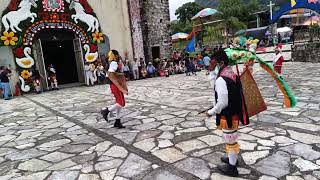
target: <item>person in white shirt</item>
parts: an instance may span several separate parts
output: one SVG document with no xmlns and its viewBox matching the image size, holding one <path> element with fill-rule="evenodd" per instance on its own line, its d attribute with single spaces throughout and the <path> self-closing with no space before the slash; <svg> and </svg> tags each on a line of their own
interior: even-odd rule
<svg viewBox="0 0 320 180">
<path fill-rule="evenodd" d="M 105 81 L 106 77 L 103 65 L 100 63 L 99 64 L 97 68 L 97 72 L 98 80 L 99 84 L 101 84 Z"/>
<path fill-rule="evenodd" d="M 119 55 L 118 51 L 114 50 L 113 50 L 108 53 L 109 58 L 109 63 L 110 61 L 108 72 L 108 77 L 110 80 L 110 87 L 111 91 L 115 98 L 116 102 L 116 103 L 108 108 L 106 107 L 101 110 L 101 114 L 102 114 L 104 119 L 108 122 L 108 114 L 113 111 L 116 111 L 116 120 L 114 126 L 116 128 L 120 129 L 125 128 L 122 124 L 120 118 L 121 111 L 122 109 L 125 105 L 125 101 L 124 94 L 128 95 L 128 90 L 126 84 L 124 74 L 120 72 L 122 68 L 120 63 L 119 62 Z"/>
<path fill-rule="evenodd" d="M 94 80 L 92 68 L 89 63 L 86 63 L 84 67 L 85 74 L 86 78 L 86 82 L 87 86 L 94 85 Z"/>
<path fill-rule="evenodd" d="M 48 78 L 50 82 L 51 86 L 51 89 L 54 90 L 58 90 L 58 82 L 56 76 L 56 71 L 52 64 L 50 64 L 48 69 L 48 73 L 49 77 Z"/>
<path fill-rule="evenodd" d="M 215 95 L 215 100 L 214 107 L 207 111 L 207 116 L 210 117 L 216 115 L 216 122 L 217 128 L 223 131 L 223 138 L 226 145 L 226 156 L 221 158 L 222 162 L 227 163 L 218 166 L 218 170 L 224 174 L 230 176 L 234 177 L 238 176 L 237 164 L 238 162 L 238 154 L 240 150 L 240 147 L 237 141 L 239 136 L 237 131 L 239 126 L 239 121 L 243 120 L 244 116 L 242 115 L 245 113 L 245 118 L 248 118 L 247 113 L 243 112 L 242 95 L 241 89 L 241 85 L 239 77 L 234 73 L 231 66 L 229 66 L 229 60 L 224 50 L 220 50 L 213 55 L 213 59 L 217 61 L 216 65 L 215 70 L 211 72 L 211 76 L 210 81 L 216 81 L 212 83 L 214 87 Z"/>
<path fill-rule="evenodd" d="M 137 58 L 135 58 L 132 64 L 132 71 L 134 79 L 134 80 L 138 80 L 139 78 L 139 61 L 138 63 Z"/>
</svg>

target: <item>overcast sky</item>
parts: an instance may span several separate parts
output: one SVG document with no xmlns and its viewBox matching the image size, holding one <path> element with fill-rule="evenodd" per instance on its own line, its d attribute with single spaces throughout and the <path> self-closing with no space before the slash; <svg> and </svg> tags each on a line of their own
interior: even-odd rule
<svg viewBox="0 0 320 180">
<path fill-rule="evenodd" d="M 195 0 L 169 0 L 170 12 L 170 16 L 171 20 L 175 20 L 176 18 L 175 14 L 174 16 L 176 9 L 177 9 L 181 6 L 187 2 L 192 2 Z"/>
</svg>

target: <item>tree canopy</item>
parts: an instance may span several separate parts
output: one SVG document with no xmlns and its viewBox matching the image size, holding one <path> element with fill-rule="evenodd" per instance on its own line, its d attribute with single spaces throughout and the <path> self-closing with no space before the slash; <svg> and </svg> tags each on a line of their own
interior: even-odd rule
<svg viewBox="0 0 320 180">
<path fill-rule="evenodd" d="M 195 15 L 204 8 L 198 4 L 194 2 L 189 2 L 184 4 L 176 10 L 175 14 L 180 22 L 186 23 L 187 21 L 191 21 L 191 18 Z"/>
<path fill-rule="evenodd" d="M 253 13 L 259 10 L 259 5 L 257 0 L 250 0 L 250 2 L 246 3 L 244 3 L 240 0 L 219 0 L 219 3 L 217 8 L 220 13 L 220 18 L 224 20 L 225 24 L 227 27 L 227 29 L 239 30 L 240 29 L 246 28 L 246 27 L 250 21 L 254 19 Z"/>
</svg>

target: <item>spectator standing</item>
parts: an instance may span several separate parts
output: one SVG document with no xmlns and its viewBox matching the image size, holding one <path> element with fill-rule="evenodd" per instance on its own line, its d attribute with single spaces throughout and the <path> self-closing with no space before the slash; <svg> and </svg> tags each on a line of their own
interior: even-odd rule
<svg viewBox="0 0 320 180">
<path fill-rule="evenodd" d="M 3 95 L 5 100 L 9 100 L 10 98 L 9 99 L 10 89 L 9 78 L 11 75 L 11 70 L 8 68 L 3 66 L 1 67 L 0 68 L 0 87 L 2 90 Z"/>
<path fill-rule="evenodd" d="M 34 87 L 35 92 L 38 94 L 40 94 L 42 90 L 41 89 L 41 80 L 43 77 L 38 70 L 34 69 L 33 73 L 32 71 L 32 76 Z"/>
<path fill-rule="evenodd" d="M 137 58 L 135 58 L 132 64 L 132 69 L 134 80 L 138 80 L 139 78 L 139 61 L 138 63 Z"/>
<path fill-rule="evenodd" d="M 207 71 L 206 74 L 207 76 L 209 73 L 209 69 L 208 69 L 210 64 L 210 60 L 211 60 L 209 56 L 207 55 L 209 54 L 205 54 L 205 57 L 203 59 L 205 70 Z"/>
<path fill-rule="evenodd" d="M 102 64 L 100 62 L 97 68 L 98 83 L 101 84 L 103 84 L 104 80 L 105 82 L 106 77 L 105 70 Z"/>
<path fill-rule="evenodd" d="M 92 70 L 89 63 L 86 63 L 84 67 L 85 74 L 86 78 L 86 82 L 87 86 L 94 85 L 94 79 Z"/>
<path fill-rule="evenodd" d="M 124 73 L 127 80 L 131 79 L 130 78 L 130 69 L 128 65 L 128 64 L 127 60 L 125 63 L 124 61 L 123 69 L 123 73 Z"/>
<path fill-rule="evenodd" d="M 186 75 L 189 76 L 191 71 L 191 61 L 188 53 L 186 53 L 185 56 L 184 61 L 186 69 Z"/>
</svg>

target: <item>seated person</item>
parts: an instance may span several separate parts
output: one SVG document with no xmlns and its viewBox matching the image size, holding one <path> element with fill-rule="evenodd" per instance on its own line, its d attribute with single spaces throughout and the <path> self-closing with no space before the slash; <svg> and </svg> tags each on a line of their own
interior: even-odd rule
<svg viewBox="0 0 320 180">
<path fill-rule="evenodd" d="M 156 69 L 155 68 L 151 62 L 149 62 L 147 68 L 146 67 L 148 77 L 151 78 L 149 77 L 154 77 L 155 75 Z"/>
</svg>

